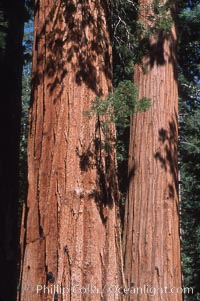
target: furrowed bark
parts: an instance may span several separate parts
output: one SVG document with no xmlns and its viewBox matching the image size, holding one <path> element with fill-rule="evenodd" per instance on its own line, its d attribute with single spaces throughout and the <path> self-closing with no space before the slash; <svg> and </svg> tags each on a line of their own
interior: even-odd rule
<svg viewBox="0 0 200 301">
<path fill-rule="evenodd" d="M 125 264 L 125 278 L 128 286 L 133 292 L 127 295 L 127 300 L 153 300 L 157 301 L 163 300 L 178 301 L 182 300 L 181 287 L 180 245 L 179 234 L 178 176 L 177 144 L 178 140 L 178 107 L 176 45 L 177 38 L 174 26 L 169 34 L 159 34 L 149 39 L 149 54 L 143 58 L 142 66 L 136 64 L 134 75 L 134 82 L 139 86 L 139 98 L 144 96 L 151 98 L 151 108 L 146 112 L 138 113 L 131 118 L 129 161 L 129 183 L 125 214 L 125 226 L 123 246 Z M 153 1 L 140 1 L 142 17 L 145 22 L 145 6 L 151 4 Z"/>
<path fill-rule="evenodd" d="M 103 150 L 101 140 L 102 133 L 98 126 L 98 121 L 96 117 L 89 118 L 84 116 L 83 112 L 89 110 L 92 101 L 98 96 L 105 98 L 108 93 L 112 91 L 111 76 L 111 51 L 108 20 L 109 7 L 106 2 L 96 1 L 77 2 L 73 1 L 52 1 L 43 0 L 35 2 L 35 36 L 34 41 L 32 103 L 30 113 L 30 121 L 28 143 L 28 177 L 29 185 L 25 219 L 25 236 L 21 277 L 21 290 L 20 301 L 49 300 L 120 300 L 118 296 L 109 293 L 108 286 L 117 284 L 121 282 L 119 240 L 118 186 L 116 176 L 116 161 L 114 151 L 107 153 Z M 37 285 L 41 285 L 42 289 L 37 292 Z M 62 294 L 61 288 L 65 288 L 65 293 Z M 113 125 L 111 131 L 115 134 Z M 49 290 L 43 288 L 48 285 Z"/>
</svg>

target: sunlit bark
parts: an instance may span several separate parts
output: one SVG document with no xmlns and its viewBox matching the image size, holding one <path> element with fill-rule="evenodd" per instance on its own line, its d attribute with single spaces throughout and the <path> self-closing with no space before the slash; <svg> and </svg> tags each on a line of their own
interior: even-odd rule
<svg viewBox="0 0 200 301">
<path fill-rule="evenodd" d="M 159 34 L 149 39 L 150 55 L 143 57 L 143 65 L 136 65 L 134 75 L 134 82 L 139 86 L 139 98 L 144 96 L 151 98 L 151 107 L 148 111 L 134 115 L 131 121 L 129 158 L 129 184 L 126 205 L 125 220 L 124 243 L 125 275 L 127 286 L 135 288 L 139 287 L 143 289 L 141 293 L 129 295 L 126 300 L 156 300 L 167 300 L 174 301 L 183 299 L 180 291 L 181 281 L 179 226 L 177 147 L 178 139 L 178 126 L 177 122 L 178 106 L 176 59 L 176 44 L 177 38 L 174 26 L 170 34 Z M 141 18 L 145 23 L 145 7 L 153 1 L 140 1 L 141 9 Z M 158 289 L 154 295 L 149 288 Z M 157 288 L 167 288 L 167 293 L 162 291 Z M 172 293 L 170 288 L 175 288 Z M 178 288 L 180 293 L 175 293 Z"/>
<path fill-rule="evenodd" d="M 24 235 L 21 239 L 23 252 L 22 262 L 21 301 L 44 300 L 58 300 L 74 300 L 118 300 L 118 297 L 111 294 L 106 290 L 102 293 L 103 287 L 119 283 L 121 278 L 120 272 L 119 247 L 118 192 L 116 177 L 115 152 L 106 153 L 101 144 L 101 134 L 96 117 L 89 118 L 84 116 L 83 112 L 89 110 L 91 103 L 97 95 L 103 98 L 112 91 L 111 76 L 111 50 L 109 33 L 110 29 L 107 23 L 107 17 L 109 10 L 106 1 L 86 1 L 77 3 L 77 1 L 52 1 L 42 0 L 36 1 L 35 22 L 35 31 L 33 57 L 33 81 L 28 144 L 28 177 L 29 185 L 27 205 L 25 210 Z M 62 297 L 59 290 L 51 294 L 41 289 L 37 294 L 37 285 L 65 287 L 67 292 Z M 96 288 L 96 292 L 83 294 L 78 290 L 89 285 Z"/>
</svg>

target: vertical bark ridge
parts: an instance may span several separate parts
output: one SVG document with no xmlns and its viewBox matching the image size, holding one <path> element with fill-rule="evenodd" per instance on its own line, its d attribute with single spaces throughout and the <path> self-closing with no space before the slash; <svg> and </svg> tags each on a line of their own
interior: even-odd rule
<svg viewBox="0 0 200 301">
<path fill-rule="evenodd" d="M 116 177 L 116 160 L 114 151 L 109 154 L 103 150 L 97 128 L 98 121 L 95 116 L 89 119 L 83 116 L 83 112 L 89 110 L 92 101 L 98 96 L 105 98 L 108 93 L 112 91 L 111 74 L 111 49 L 107 21 L 107 10 L 106 3 L 88 1 L 81 3 L 74 1 L 50 1 L 42 0 L 36 5 L 35 20 L 35 35 L 33 65 L 33 73 L 32 104 L 30 112 L 30 123 L 28 143 L 29 188 L 26 212 L 25 227 L 26 232 L 23 256 L 23 262 L 21 294 L 21 301 L 47 300 L 55 300 L 58 293 L 58 298 L 65 301 L 72 300 L 120 300 L 121 296 L 110 294 L 107 289 L 102 296 L 101 290 L 105 286 L 113 285 L 121 283 L 120 256 L 116 241 L 119 237 L 118 189 Z M 37 294 L 37 285 L 65 287 L 70 291 L 62 296 L 59 292 L 52 294 L 43 289 Z M 78 290 L 89 286 L 97 287 L 96 293 L 81 294 Z M 113 135 L 116 130 L 111 126 Z"/>
<path fill-rule="evenodd" d="M 176 68 L 176 34 L 174 26 L 169 35 L 160 35 L 149 38 L 150 55 L 143 58 L 143 65 L 148 72 L 144 73 L 141 66 L 136 65 L 133 79 L 139 88 L 139 98 L 145 96 L 151 99 L 151 107 L 147 112 L 139 113 L 132 117 L 131 124 L 129 159 L 129 186 L 125 214 L 124 248 L 125 268 L 125 276 L 128 287 L 133 287 L 132 291 L 142 287 L 144 293 L 135 293 L 127 295 L 127 300 L 169 300 L 177 301 L 182 300 L 182 295 L 176 292 L 170 293 L 171 288 L 181 289 L 181 281 L 180 252 L 178 209 L 177 170 L 177 154 L 178 128 L 177 124 L 178 102 Z M 155 295 L 147 291 L 147 287 L 154 289 L 167 287 L 167 293 L 163 293 L 159 289 Z M 153 1 L 140 1 L 141 5 L 151 4 Z M 145 12 L 142 11 L 142 18 L 145 23 Z"/>
</svg>

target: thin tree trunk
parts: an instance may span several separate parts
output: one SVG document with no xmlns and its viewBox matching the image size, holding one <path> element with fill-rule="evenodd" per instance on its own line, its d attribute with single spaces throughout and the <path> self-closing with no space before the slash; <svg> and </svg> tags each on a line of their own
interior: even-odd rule
<svg viewBox="0 0 200 301">
<path fill-rule="evenodd" d="M 181 289 L 180 245 L 179 234 L 178 176 L 177 144 L 178 140 L 178 105 L 176 59 L 176 34 L 174 26 L 169 35 L 160 34 L 149 39 L 150 53 L 143 60 L 143 69 L 140 64 L 135 67 L 134 80 L 139 88 L 139 98 L 144 96 L 151 98 L 151 107 L 148 111 L 134 115 L 131 121 L 129 158 L 129 182 L 128 195 L 126 203 L 124 240 L 125 276 L 127 286 L 132 288 L 126 300 L 160 300 L 168 300 L 173 301 L 182 300 Z M 151 4 L 140 0 L 141 10 L 141 15 L 145 18 L 144 6 Z"/>
<path fill-rule="evenodd" d="M 108 154 L 102 148 L 102 133 L 95 117 L 89 118 L 84 116 L 83 112 L 89 110 L 91 103 L 97 95 L 104 98 L 112 90 L 111 77 L 111 50 L 108 24 L 106 19 L 109 11 L 106 1 L 88 1 L 84 2 L 68 1 L 52 1 L 42 0 L 36 1 L 35 22 L 35 31 L 33 63 L 33 82 L 28 143 L 28 176 L 29 186 L 24 225 L 25 233 L 22 242 L 23 253 L 20 301 L 50 300 L 119 300 L 117 296 L 109 293 L 108 289 L 102 292 L 104 286 L 118 284 L 121 278 L 120 269 L 118 202 L 118 189 L 116 177 L 115 153 Z M 66 292 L 62 295 L 61 288 L 65 288 Z M 92 291 L 84 291 L 89 287 Z M 44 288 L 48 285 L 49 290 Z"/>
</svg>

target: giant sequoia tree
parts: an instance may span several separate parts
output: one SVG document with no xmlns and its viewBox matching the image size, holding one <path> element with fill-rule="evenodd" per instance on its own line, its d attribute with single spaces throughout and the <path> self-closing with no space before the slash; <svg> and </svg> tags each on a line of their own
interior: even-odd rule
<svg viewBox="0 0 200 301">
<path fill-rule="evenodd" d="M 151 98 L 152 105 L 149 111 L 135 114 L 131 120 L 129 162 L 129 184 L 126 204 L 125 221 L 124 242 L 125 276 L 128 286 L 144 288 L 146 286 L 146 293 L 132 294 L 128 300 L 151 300 L 152 290 L 148 292 L 147 288 L 167 288 L 167 292 L 155 291 L 154 300 L 182 300 L 182 295 L 176 291 L 181 285 L 179 226 L 178 184 L 177 153 L 178 131 L 178 110 L 176 44 L 177 39 L 174 25 L 169 33 L 163 30 L 148 39 L 148 54 L 143 57 L 142 64 L 135 67 L 134 80 L 139 88 L 139 97 L 145 96 Z M 153 18 L 148 19 L 148 15 L 153 13 L 158 7 L 153 7 L 153 1 L 142 1 L 140 3 L 140 21 L 147 25 L 151 25 Z M 174 15 L 174 9 L 169 9 L 169 17 Z M 169 288 L 175 288 L 172 293 Z"/>
<path fill-rule="evenodd" d="M 108 290 L 101 295 L 102 288 L 106 285 L 119 283 L 121 276 L 119 271 L 121 265 L 119 260 L 118 231 L 118 200 L 116 176 L 115 155 L 112 147 L 107 152 L 103 146 L 103 135 L 98 118 L 85 118 L 83 112 L 89 110 L 91 102 L 98 96 L 104 97 L 112 90 L 111 77 L 111 64 L 110 27 L 107 21 L 109 9 L 107 1 L 52 1 L 42 0 L 35 2 L 35 27 L 34 36 L 32 98 L 29 122 L 28 147 L 28 197 L 25 207 L 21 236 L 22 258 L 20 300 L 25 301 L 53 299 L 60 299 L 59 291 L 52 293 L 42 289 L 37 293 L 36 289 L 37 285 L 56 285 L 73 289 L 64 295 L 62 300 L 115 300 L 114 295 L 108 295 Z M 89 285 L 97 287 L 96 293 L 87 296 L 78 290 Z M 114 129 L 111 125 L 110 133 L 114 134 Z"/>
</svg>

